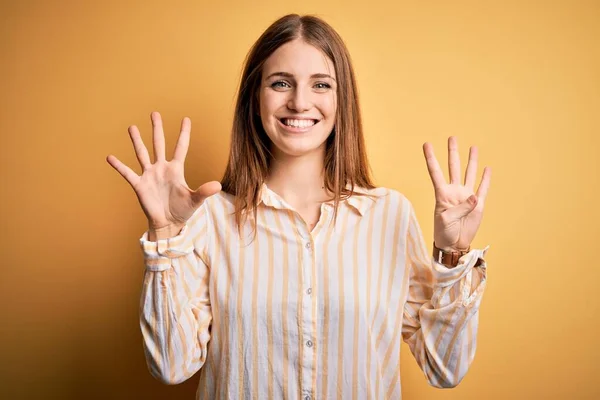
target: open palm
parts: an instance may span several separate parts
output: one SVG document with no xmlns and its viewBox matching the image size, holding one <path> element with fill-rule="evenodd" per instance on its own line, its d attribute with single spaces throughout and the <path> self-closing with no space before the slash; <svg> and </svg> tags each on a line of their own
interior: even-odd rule
<svg viewBox="0 0 600 400">
<path fill-rule="evenodd" d="M 428 170 L 434 187 L 436 204 L 434 210 L 434 243 L 438 248 L 455 251 L 468 249 L 473 240 L 482 221 L 485 199 L 489 188 L 491 176 L 491 168 L 485 167 L 476 195 L 474 195 L 474 186 L 476 178 L 478 155 L 477 147 L 471 145 L 464 183 L 460 183 L 461 170 L 457 138 L 451 135 L 448 140 L 448 159 L 450 183 L 447 183 L 434 153 L 432 145 L 427 142 L 422 146 Z M 468 198 L 474 198 L 474 202 L 470 202 Z"/>
<path fill-rule="evenodd" d="M 179 138 L 171 161 L 166 160 L 165 149 L 165 138 L 163 129 L 162 118 L 158 112 L 153 112 L 151 116 L 153 131 L 154 163 L 150 160 L 149 153 L 142 140 L 138 128 L 134 125 L 128 129 L 136 155 L 142 169 L 141 176 L 112 155 L 107 156 L 107 162 L 122 175 L 135 191 L 141 206 L 149 222 L 149 227 L 156 230 L 171 226 L 183 226 L 186 222 L 207 197 L 215 194 L 221 190 L 221 184 L 216 181 L 206 183 L 195 190 L 191 190 L 184 179 L 184 164 L 188 149 L 190 140 L 191 120 L 187 117 L 183 119 Z"/>
</svg>

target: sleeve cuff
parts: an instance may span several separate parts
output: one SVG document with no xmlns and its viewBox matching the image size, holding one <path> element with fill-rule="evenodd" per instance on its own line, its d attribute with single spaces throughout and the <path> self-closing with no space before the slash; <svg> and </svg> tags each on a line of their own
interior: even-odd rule
<svg viewBox="0 0 600 400">
<path fill-rule="evenodd" d="M 188 240 L 187 235 L 189 228 L 186 223 L 181 231 L 175 237 L 153 241 L 148 241 L 148 230 L 145 231 L 139 241 L 144 257 L 145 264 L 148 269 L 154 271 L 163 271 L 170 268 L 172 259 L 184 256 L 193 252 L 194 248 L 192 241 Z"/>
<path fill-rule="evenodd" d="M 457 266 L 453 268 L 449 268 L 438 262 L 431 256 L 433 271 L 437 286 L 444 287 L 453 285 L 464 277 L 472 270 L 479 259 L 482 259 L 481 263 L 478 267 L 484 270 L 484 273 L 487 266 L 486 262 L 484 258 L 486 253 L 490 246 L 488 245 L 482 249 L 473 249 L 461 257 Z"/>
</svg>

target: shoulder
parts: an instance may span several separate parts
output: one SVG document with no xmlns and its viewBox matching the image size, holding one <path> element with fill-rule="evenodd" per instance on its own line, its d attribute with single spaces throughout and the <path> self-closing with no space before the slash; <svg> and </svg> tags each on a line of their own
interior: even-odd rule
<svg viewBox="0 0 600 400">
<path fill-rule="evenodd" d="M 380 186 L 370 189 L 368 189 L 359 187 L 355 188 L 355 192 L 365 195 L 373 200 L 377 204 L 382 205 L 388 203 L 391 205 L 404 206 L 412 205 L 411 204 L 407 197 L 400 191 L 389 187 Z"/>
<path fill-rule="evenodd" d="M 234 205 L 234 196 L 222 190 L 206 199 L 203 205 L 206 209 L 209 214 L 225 210 L 233 209 Z"/>
<path fill-rule="evenodd" d="M 205 199 L 201 206 L 196 209 L 190 218 L 188 224 L 201 226 L 210 225 L 222 220 L 224 218 L 218 218 L 226 214 L 232 212 L 234 208 L 234 201 L 233 196 L 223 191 L 221 191 Z"/>
<path fill-rule="evenodd" d="M 412 207 L 411 203 L 405 195 L 400 191 L 392 188 L 380 186 L 370 189 L 356 187 L 354 191 L 360 194 L 354 197 L 349 202 L 364 213 L 370 209 L 386 219 L 393 214 L 402 218 L 407 217 Z M 388 217 L 384 217 L 386 214 Z"/>
</svg>

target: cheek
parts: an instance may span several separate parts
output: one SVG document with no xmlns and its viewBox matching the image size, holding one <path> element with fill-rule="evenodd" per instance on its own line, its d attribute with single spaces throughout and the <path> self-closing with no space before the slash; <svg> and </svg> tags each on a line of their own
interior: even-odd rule
<svg viewBox="0 0 600 400">
<path fill-rule="evenodd" d="M 284 97 L 282 94 L 271 91 L 262 91 L 260 98 L 260 105 L 261 115 L 263 119 L 267 119 L 271 117 L 284 103 L 285 105 Z"/>
<path fill-rule="evenodd" d="M 337 100 L 336 96 L 322 96 L 319 106 L 321 112 L 327 119 L 331 120 L 335 118 L 337 106 Z"/>
</svg>

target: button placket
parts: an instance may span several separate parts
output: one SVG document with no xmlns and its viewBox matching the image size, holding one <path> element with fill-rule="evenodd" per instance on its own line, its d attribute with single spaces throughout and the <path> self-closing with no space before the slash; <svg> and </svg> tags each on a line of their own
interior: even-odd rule
<svg viewBox="0 0 600 400">
<path fill-rule="evenodd" d="M 315 238 L 311 232 L 307 232 L 306 236 L 303 235 L 303 243 L 300 245 L 304 247 L 303 254 L 302 270 L 303 268 L 302 290 L 307 294 L 302 301 L 303 314 L 301 331 L 302 329 L 303 342 L 302 344 L 304 348 L 302 365 L 303 365 L 301 388 L 305 395 L 301 399 L 312 399 L 310 391 L 313 387 L 313 377 L 316 372 L 314 362 L 315 342 L 312 340 L 317 336 L 314 330 L 315 304 L 316 299 L 311 296 L 315 279 L 314 275 L 316 259 Z"/>
</svg>

